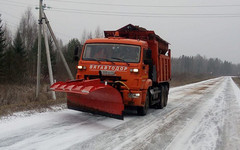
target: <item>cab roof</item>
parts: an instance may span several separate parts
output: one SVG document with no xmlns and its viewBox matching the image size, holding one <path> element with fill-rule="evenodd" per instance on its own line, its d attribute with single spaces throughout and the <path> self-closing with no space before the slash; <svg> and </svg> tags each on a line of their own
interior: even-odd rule
<svg viewBox="0 0 240 150">
<path fill-rule="evenodd" d="M 127 39 L 119 37 L 110 37 L 108 38 L 104 38 L 90 39 L 85 42 L 86 44 L 95 43 L 110 43 L 125 44 L 134 45 L 145 46 L 147 47 L 148 45 L 146 41 L 139 40 L 133 39 Z"/>
</svg>

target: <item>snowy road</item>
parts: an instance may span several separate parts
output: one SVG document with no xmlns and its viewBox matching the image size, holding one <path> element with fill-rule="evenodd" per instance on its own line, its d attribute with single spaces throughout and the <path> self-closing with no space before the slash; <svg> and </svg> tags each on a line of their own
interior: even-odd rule
<svg viewBox="0 0 240 150">
<path fill-rule="evenodd" d="M 91 150 L 98 149 L 102 150 L 123 149 L 131 149 L 135 150 L 144 149 L 166 149 L 170 150 L 193 149 L 209 149 L 240 150 L 240 90 L 230 77 L 223 77 L 184 86 L 173 88 L 170 91 L 168 106 L 162 110 L 150 109 L 149 114 L 143 117 L 135 115 L 129 112 L 125 116 L 124 121 L 89 114 L 65 109 L 57 112 L 52 112 L 40 113 L 28 116 L 18 117 L 14 117 L 7 119 L 0 120 L 0 149 L 55 149 L 87 149 Z"/>
</svg>

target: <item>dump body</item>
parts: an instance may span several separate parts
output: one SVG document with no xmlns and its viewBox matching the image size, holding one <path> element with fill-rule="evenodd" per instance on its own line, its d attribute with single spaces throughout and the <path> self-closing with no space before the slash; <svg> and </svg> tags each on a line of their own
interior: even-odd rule
<svg viewBox="0 0 240 150">
<path fill-rule="evenodd" d="M 83 107 L 90 112 L 95 112 L 99 111 L 102 114 L 107 113 L 109 117 L 121 118 L 123 110 L 128 106 L 137 108 L 138 114 L 145 115 L 148 107 L 151 105 L 162 109 L 167 103 L 167 98 L 169 86 L 169 82 L 171 79 L 171 53 L 168 47 L 168 43 L 155 34 L 154 31 L 150 31 L 130 24 L 116 31 L 105 31 L 105 38 L 99 39 L 91 39 L 87 40 L 83 47 L 82 53 L 77 68 L 76 82 L 70 83 L 62 83 L 53 85 L 52 89 L 56 91 L 62 91 L 67 93 L 68 103 L 69 108 L 78 110 L 82 110 Z M 75 90 L 61 89 L 60 85 L 68 87 L 74 86 Z M 101 90 L 97 89 L 95 90 L 96 94 L 90 92 L 93 89 L 101 84 Z M 90 95 L 86 95 L 84 89 L 88 89 L 87 91 Z M 84 83 L 86 82 L 91 82 L 91 85 Z M 78 88 L 77 93 L 73 92 Z"/>
</svg>

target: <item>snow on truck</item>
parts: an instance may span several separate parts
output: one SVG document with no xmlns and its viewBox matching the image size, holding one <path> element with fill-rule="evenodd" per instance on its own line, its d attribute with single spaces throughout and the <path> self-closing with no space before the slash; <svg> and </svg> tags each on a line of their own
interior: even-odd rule
<svg viewBox="0 0 240 150">
<path fill-rule="evenodd" d="M 149 31 L 141 27 L 129 24 L 115 31 L 104 31 L 105 38 L 87 40 L 82 51 L 77 68 L 76 80 L 64 82 L 57 82 L 51 86 L 52 91 L 67 92 L 67 105 L 69 109 L 77 110 L 99 114 L 119 119 L 123 119 L 123 112 L 125 108 L 134 107 L 139 115 L 145 115 L 149 107 L 153 107 L 161 109 L 167 105 L 169 88 L 169 82 L 171 79 L 171 52 L 168 48 L 169 43 L 164 40 L 154 33 L 154 31 Z"/>
</svg>

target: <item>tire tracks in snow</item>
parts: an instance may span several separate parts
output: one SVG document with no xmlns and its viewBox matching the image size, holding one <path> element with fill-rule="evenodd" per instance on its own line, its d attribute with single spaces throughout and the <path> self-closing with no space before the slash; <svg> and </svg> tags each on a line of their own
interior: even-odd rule
<svg viewBox="0 0 240 150">
<path fill-rule="evenodd" d="M 227 84 L 225 99 L 227 102 L 225 106 L 224 116 L 225 114 L 224 120 L 224 124 L 221 138 L 218 141 L 216 150 L 217 149 L 222 150 L 226 150 L 230 149 L 235 150 L 240 150 L 240 105 L 240 91 L 236 84 L 231 80 L 233 79 L 229 79 L 228 86 Z M 235 92 L 234 93 L 234 94 L 231 93 Z"/>
<path fill-rule="evenodd" d="M 76 144 L 68 149 L 101 149 L 139 149 L 165 149 L 171 142 L 177 134 L 178 132 L 182 130 L 189 121 L 196 113 L 196 109 L 198 109 L 201 104 L 208 99 L 214 96 L 214 92 L 218 89 L 219 85 L 222 84 L 223 78 L 219 78 L 210 80 L 200 83 L 179 88 L 176 90 L 174 89 L 169 98 L 169 105 L 165 109 L 161 110 L 156 110 L 143 117 L 137 117 L 106 132 L 93 138 L 83 142 Z"/>
</svg>

